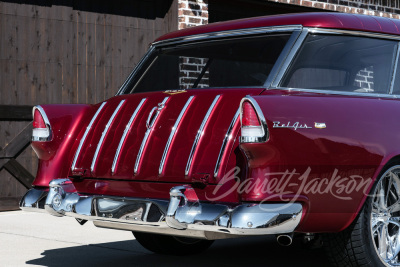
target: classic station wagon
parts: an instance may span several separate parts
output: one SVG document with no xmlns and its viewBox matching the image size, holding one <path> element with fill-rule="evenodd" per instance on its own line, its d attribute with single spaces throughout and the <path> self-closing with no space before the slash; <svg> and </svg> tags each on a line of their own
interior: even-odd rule
<svg viewBox="0 0 400 267">
<path fill-rule="evenodd" d="M 185 254 L 201 252 L 217 239 L 256 235 L 276 235 L 279 243 L 289 246 L 294 234 L 309 242 L 322 240 L 333 263 L 339 266 L 371 265 L 376 266 L 396 266 L 400 264 L 400 119 L 400 68 L 398 64 L 400 49 L 400 20 L 336 13 L 310 13 L 255 18 L 214 24 L 170 33 L 156 40 L 114 97 L 96 105 L 44 105 L 34 107 L 32 146 L 40 160 L 34 186 L 22 199 L 20 205 L 23 210 L 44 211 L 57 216 L 73 216 L 81 223 L 92 221 L 98 227 L 132 231 L 138 242 L 155 253 Z"/>
</svg>

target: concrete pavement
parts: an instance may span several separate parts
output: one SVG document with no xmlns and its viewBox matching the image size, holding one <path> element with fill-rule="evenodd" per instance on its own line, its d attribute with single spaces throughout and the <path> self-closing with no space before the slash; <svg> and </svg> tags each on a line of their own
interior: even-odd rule
<svg viewBox="0 0 400 267">
<path fill-rule="evenodd" d="M 154 254 L 141 247 L 130 232 L 96 228 L 89 222 L 82 226 L 77 223 L 73 218 L 61 217 L 56 217 L 46 214 L 15 211 L 11 212 L 0 212 L 0 266 L 95 266 L 315 266 L 328 265 L 326 258 L 322 250 L 310 250 L 303 248 L 299 240 L 289 247 L 282 247 L 277 244 L 274 237 L 256 237 L 215 241 L 208 251 L 197 255 L 184 257 L 161 255 Z"/>
</svg>

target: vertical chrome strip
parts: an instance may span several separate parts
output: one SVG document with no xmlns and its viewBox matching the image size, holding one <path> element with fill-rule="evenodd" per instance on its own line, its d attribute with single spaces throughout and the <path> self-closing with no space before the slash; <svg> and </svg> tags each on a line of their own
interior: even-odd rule
<svg viewBox="0 0 400 267">
<path fill-rule="evenodd" d="M 294 30 L 289 39 L 284 47 L 270 72 L 266 81 L 263 85 L 268 88 L 272 85 L 271 84 L 275 78 L 278 74 L 278 73 L 290 52 L 296 42 L 302 31 L 300 30 Z"/>
<path fill-rule="evenodd" d="M 273 81 L 271 85 L 271 87 L 276 88 L 280 83 L 284 75 L 288 69 L 291 63 L 295 57 L 297 53 L 301 47 L 308 34 L 308 29 L 304 28 L 294 44 L 293 45 L 288 55 L 281 66 L 281 67 L 277 75 Z"/>
<path fill-rule="evenodd" d="M 137 115 L 137 114 L 146 100 L 146 98 L 143 98 L 135 110 L 130 119 L 124 130 L 123 134 L 119 143 L 113 162 L 111 170 L 113 174 L 114 174 L 118 159 L 119 159 L 120 152 L 123 144 L 129 131 L 130 131 L 132 124 Z"/>
<path fill-rule="evenodd" d="M 220 97 L 220 95 L 217 95 L 209 108 L 198 131 L 193 144 L 188 160 L 185 170 L 185 175 L 187 176 L 189 173 L 192 163 L 193 158 L 201 136 L 203 135 L 203 131 L 206 123 L 207 123 L 209 117 L 217 102 Z"/>
<path fill-rule="evenodd" d="M 76 168 L 76 163 L 81 150 L 87 136 L 94 122 L 102 109 L 107 102 L 103 102 L 102 104 L 96 112 L 86 129 L 86 130 L 81 140 L 80 141 L 78 148 L 75 154 L 71 169 L 73 172 Z"/>
<path fill-rule="evenodd" d="M 223 154 L 226 148 L 227 142 L 233 137 L 231 136 L 233 128 L 235 124 L 238 119 L 240 111 L 240 107 L 235 114 L 227 131 L 222 144 L 219 154 L 214 171 L 214 176 L 215 178 L 218 174 Z"/>
<path fill-rule="evenodd" d="M 141 162 L 141 160 L 144 148 L 147 142 L 149 136 L 153 128 L 152 127 L 157 120 L 158 117 L 167 100 L 170 98 L 166 96 L 162 102 L 157 106 L 162 108 L 157 110 L 156 114 L 153 119 L 152 119 L 148 128 L 146 132 L 143 140 L 140 147 L 136 160 L 134 168 L 134 174 L 137 174 L 140 162 Z"/>
<path fill-rule="evenodd" d="M 193 100 L 194 96 L 190 96 L 180 113 L 172 129 L 168 140 L 165 147 L 162 158 L 160 163 L 159 170 L 159 174 L 162 174 L 164 168 L 165 160 L 171 144 L 172 140 L 173 139 L 180 122 L 187 108 L 191 102 Z"/>
<path fill-rule="evenodd" d="M 118 112 L 125 101 L 126 100 L 122 100 L 117 107 L 110 118 L 105 127 L 102 133 L 100 140 L 98 144 L 94 155 L 92 160 L 91 167 L 91 171 L 93 172 L 97 160 L 98 154 L 99 152 L 105 137 L 108 131 Z"/>
<path fill-rule="evenodd" d="M 397 44 L 397 49 L 394 67 L 393 71 L 393 75 L 391 80 L 391 84 L 389 94 L 393 94 L 395 80 L 397 72 L 399 60 L 400 52 L 400 43 Z"/>
</svg>

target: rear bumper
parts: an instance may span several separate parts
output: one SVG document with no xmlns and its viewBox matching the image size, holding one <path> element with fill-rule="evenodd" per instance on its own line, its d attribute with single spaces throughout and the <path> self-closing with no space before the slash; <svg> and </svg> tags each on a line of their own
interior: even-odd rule
<svg viewBox="0 0 400 267">
<path fill-rule="evenodd" d="M 19 203 L 22 210 L 41 212 L 45 211 L 56 216 L 69 216 L 81 220 L 93 221 L 96 226 L 106 228 L 181 236 L 208 239 L 219 239 L 240 236 L 278 234 L 293 232 L 300 222 L 302 215 L 302 205 L 298 203 L 264 204 L 244 204 L 233 207 L 227 205 L 204 203 L 199 201 L 195 192 L 190 186 L 181 186 L 173 187 L 170 191 L 170 200 L 144 199 L 98 195 L 93 196 L 79 195 L 69 179 L 56 179 L 51 182 L 49 191 L 34 189 L 29 190 Z"/>
</svg>

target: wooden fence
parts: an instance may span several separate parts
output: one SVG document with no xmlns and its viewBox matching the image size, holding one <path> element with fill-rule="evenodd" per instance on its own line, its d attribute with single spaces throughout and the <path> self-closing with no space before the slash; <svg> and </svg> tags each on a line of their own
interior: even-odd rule
<svg viewBox="0 0 400 267">
<path fill-rule="evenodd" d="M 22 106 L 0 105 L 0 121 L 27 121 L 29 122 L 18 135 L 13 138 L 4 148 L 0 147 L 0 171 L 4 169 L 10 174 L 22 185 L 27 189 L 31 188 L 34 177 L 23 165 L 16 160 L 19 155 L 30 145 L 32 128 L 32 106 Z M 0 197 L 0 210 L 13 210 L 18 208 L 18 203 L 20 196 L 14 196 L 10 197 Z M 6 183 L 2 183 L 4 187 Z"/>
</svg>

